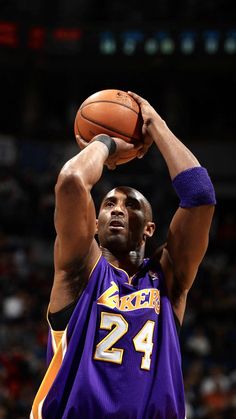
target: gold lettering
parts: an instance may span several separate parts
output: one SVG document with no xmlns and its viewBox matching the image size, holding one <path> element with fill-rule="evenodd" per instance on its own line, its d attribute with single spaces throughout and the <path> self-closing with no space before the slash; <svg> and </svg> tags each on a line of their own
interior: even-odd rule
<svg viewBox="0 0 236 419">
<path fill-rule="evenodd" d="M 134 310 L 135 308 L 132 303 L 132 299 L 133 300 L 136 293 L 133 293 L 133 294 L 126 296 L 121 297 L 120 300 L 119 309 L 122 311 L 127 311 Z"/>
<path fill-rule="evenodd" d="M 110 287 L 101 295 L 97 301 L 98 304 L 101 304 L 111 308 L 117 308 L 121 311 L 131 311 L 144 308 L 153 308 L 158 315 L 160 312 L 160 293 L 158 289 L 145 289 L 137 291 L 129 295 L 124 296 L 119 299 L 119 289 L 116 283 L 113 280 Z"/>
<path fill-rule="evenodd" d="M 145 290 L 141 290 L 135 293 L 136 295 L 136 301 L 135 308 L 138 309 L 142 308 L 149 307 L 149 302 L 144 300 L 146 299 L 146 297 L 150 292 L 152 290 L 147 289 Z"/>
<path fill-rule="evenodd" d="M 157 314 L 159 314 L 160 310 L 160 294 L 158 289 L 151 289 L 149 302 L 149 306 L 154 308 Z"/>
<path fill-rule="evenodd" d="M 98 304 L 101 304 L 106 306 L 112 308 L 118 307 L 119 297 L 119 293 L 118 295 L 119 290 L 118 287 L 114 281 L 111 282 L 112 285 L 101 295 L 97 301 Z"/>
</svg>

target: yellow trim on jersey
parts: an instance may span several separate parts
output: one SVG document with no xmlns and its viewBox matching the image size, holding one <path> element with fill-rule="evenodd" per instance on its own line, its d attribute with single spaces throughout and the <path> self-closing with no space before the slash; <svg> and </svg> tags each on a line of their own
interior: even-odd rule
<svg viewBox="0 0 236 419">
<path fill-rule="evenodd" d="M 90 279 L 92 274 L 98 263 L 102 255 L 102 254 L 101 252 L 93 267 L 91 270 L 90 275 L 89 273 L 88 281 Z"/>
<path fill-rule="evenodd" d="M 31 413 L 31 419 L 42 419 L 41 413 L 44 400 L 46 397 L 59 371 L 62 364 L 63 359 L 67 349 L 67 343 L 66 334 L 67 328 L 63 331 L 57 331 L 53 330 L 50 324 L 48 316 L 50 304 L 49 303 L 47 311 L 47 321 L 49 325 L 52 340 L 52 344 L 54 355 L 48 368 L 34 400 Z M 100 254 L 91 271 L 89 275 L 89 280 L 102 255 Z"/>
<path fill-rule="evenodd" d="M 46 397 L 54 381 L 61 366 L 67 348 L 66 337 L 66 329 L 55 352 L 51 362 L 46 373 L 37 393 L 34 400 L 32 408 L 32 412 L 31 412 L 33 419 L 41 419 L 42 403 Z M 50 332 L 53 333 L 53 331 Z"/>
<path fill-rule="evenodd" d="M 62 331 L 55 331 L 51 329 L 52 338 L 54 339 L 55 345 L 54 353 L 55 353 L 59 345 L 62 338 L 64 332 Z"/>
<path fill-rule="evenodd" d="M 133 275 L 130 277 L 127 272 L 126 270 L 125 272 L 125 270 L 114 265 L 113 263 L 109 262 L 108 262 L 110 265 L 119 270 L 125 273 L 128 279 L 128 283 L 130 286 L 133 277 L 135 276 Z"/>
</svg>

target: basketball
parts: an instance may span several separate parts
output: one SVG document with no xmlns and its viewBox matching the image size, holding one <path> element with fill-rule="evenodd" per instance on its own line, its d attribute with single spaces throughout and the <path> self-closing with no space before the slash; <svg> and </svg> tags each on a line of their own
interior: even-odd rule
<svg viewBox="0 0 236 419">
<path fill-rule="evenodd" d="M 122 139 L 127 142 L 136 144 L 142 142 L 142 118 L 139 106 L 135 100 L 124 91 L 112 89 L 107 89 L 95 93 L 88 97 L 80 106 L 76 115 L 74 125 L 74 131 L 75 135 L 79 135 L 86 143 L 89 143 L 93 137 L 99 134 L 106 134 L 112 137 L 117 137 Z M 118 164 L 121 164 L 134 158 L 137 152 L 136 150 L 131 150 L 125 157 L 120 156 Z M 85 147 L 77 140 L 80 147 L 83 148 Z"/>
</svg>

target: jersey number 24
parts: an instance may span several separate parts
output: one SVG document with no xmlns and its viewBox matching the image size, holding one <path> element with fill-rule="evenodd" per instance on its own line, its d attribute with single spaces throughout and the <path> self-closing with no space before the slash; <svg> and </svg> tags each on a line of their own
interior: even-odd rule
<svg viewBox="0 0 236 419">
<path fill-rule="evenodd" d="M 96 346 L 94 357 L 94 359 L 112 363 L 121 364 L 123 359 L 124 349 L 113 347 L 119 340 L 123 336 L 127 333 L 129 325 L 125 319 L 121 314 L 117 314 L 102 312 L 101 313 L 100 329 L 111 330 Z M 148 320 L 133 339 L 134 349 L 139 352 L 143 352 L 143 355 L 140 368 L 146 370 L 150 370 L 151 362 L 151 356 L 153 349 L 153 336 L 155 325 L 155 321 Z"/>
</svg>

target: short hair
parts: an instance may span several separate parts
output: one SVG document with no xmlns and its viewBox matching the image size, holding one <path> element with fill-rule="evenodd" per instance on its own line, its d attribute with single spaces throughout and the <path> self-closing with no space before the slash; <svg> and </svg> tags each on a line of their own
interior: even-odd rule
<svg viewBox="0 0 236 419">
<path fill-rule="evenodd" d="M 136 189 L 132 187 L 126 186 L 118 186 L 114 188 L 107 193 L 103 200 L 104 202 L 104 200 L 109 193 L 116 190 L 119 190 L 130 193 L 134 192 L 139 196 L 141 201 L 143 201 L 144 206 L 145 214 L 146 221 L 153 221 L 153 213 L 151 205 L 147 198 L 139 191 Z"/>
</svg>

